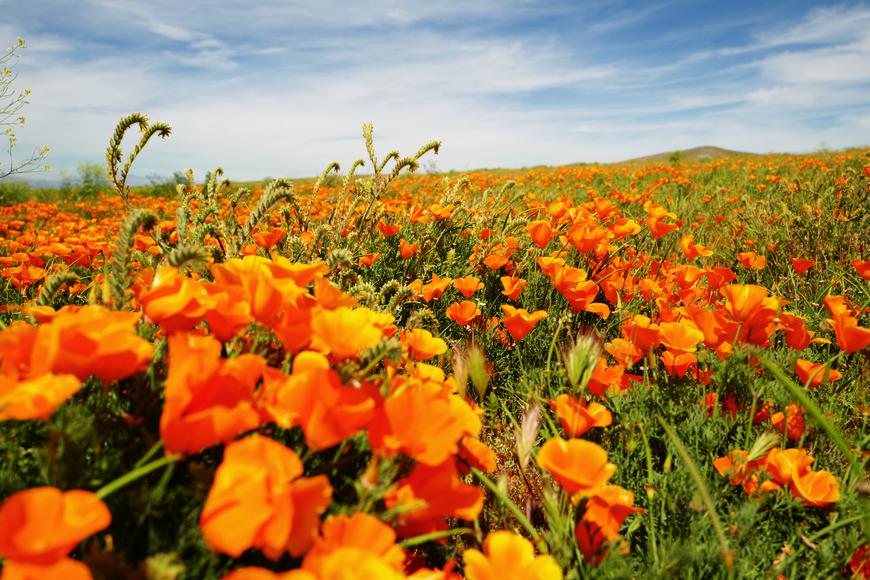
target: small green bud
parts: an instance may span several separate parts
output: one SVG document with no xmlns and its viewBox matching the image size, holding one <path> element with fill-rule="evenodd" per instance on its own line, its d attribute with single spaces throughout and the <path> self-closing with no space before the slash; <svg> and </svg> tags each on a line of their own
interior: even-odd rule
<svg viewBox="0 0 870 580">
<path fill-rule="evenodd" d="M 468 370 L 468 374 L 479 398 L 483 398 L 489 382 L 489 374 L 487 368 L 487 361 L 483 352 L 478 346 L 474 345 L 467 351 L 466 359 Z"/>
</svg>

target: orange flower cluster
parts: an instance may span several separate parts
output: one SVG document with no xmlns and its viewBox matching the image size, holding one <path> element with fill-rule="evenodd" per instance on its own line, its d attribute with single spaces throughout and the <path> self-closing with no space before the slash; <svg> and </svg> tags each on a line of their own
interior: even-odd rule
<svg viewBox="0 0 870 580">
<path fill-rule="evenodd" d="M 714 461 L 713 465 L 720 474 L 728 477 L 732 484 L 742 486 L 748 495 L 773 491 L 786 488 L 806 505 L 824 507 L 839 500 L 839 483 L 833 474 L 827 471 L 812 471 L 811 465 L 815 459 L 803 449 L 786 449 L 774 448 L 761 458 L 749 460 L 748 451 L 736 450 Z"/>
</svg>

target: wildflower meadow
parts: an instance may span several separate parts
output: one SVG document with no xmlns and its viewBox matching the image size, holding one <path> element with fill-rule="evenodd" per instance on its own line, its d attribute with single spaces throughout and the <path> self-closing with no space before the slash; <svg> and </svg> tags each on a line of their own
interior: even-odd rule
<svg viewBox="0 0 870 580">
<path fill-rule="evenodd" d="M 870 155 L 863 149 L 808 155 L 765 155 L 451 174 L 415 174 L 420 163 L 439 153 L 440 142 L 425 144 L 415 154 L 381 153 L 371 125 L 363 126 L 359 161 L 330 164 L 318 179 L 235 185 L 216 167 L 202 183 L 191 171 L 175 190 L 154 195 L 125 183 L 139 153 L 171 137 L 171 127 L 136 114 L 121 119 L 105 154 L 111 188 L 84 199 L 15 199 L 0 207 L 0 273 L 3 285 L 0 342 L 0 554 L 3 579 L 173 578 L 278 579 L 554 579 L 563 578 L 866 577 L 870 574 L 870 508 L 867 495 L 870 271 Z"/>
</svg>

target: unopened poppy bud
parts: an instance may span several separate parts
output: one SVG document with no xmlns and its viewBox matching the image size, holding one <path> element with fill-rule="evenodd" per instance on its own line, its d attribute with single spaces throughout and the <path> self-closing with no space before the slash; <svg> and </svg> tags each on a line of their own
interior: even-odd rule
<svg viewBox="0 0 870 580">
<path fill-rule="evenodd" d="M 592 375 L 601 356 L 601 347 L 595 335 L 580 335 L 574 343 L 563 352 L 563 363 L 571 386 L 576 390 L 584 390 Z"/>
</svg>

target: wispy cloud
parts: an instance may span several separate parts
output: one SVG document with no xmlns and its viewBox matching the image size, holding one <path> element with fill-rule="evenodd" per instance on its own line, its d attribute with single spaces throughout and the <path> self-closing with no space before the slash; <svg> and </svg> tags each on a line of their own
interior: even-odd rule
<svg viewBox="0 0 870 580">
<path fill-rule="evenodd" d="M 78 5 L 32 0 L 0 27 L 0 36 L 27 35 L 31 47 L 19 65 L 20 81 L 33 90 L 29 129 L 21 134 L 22 144 L 49 144 L 54 166 L 69 168 L 84 160 L 99 160 L 116 119 L 136 109 L 174 125 L 172 138 L 149 147 L 137 163 L 136 173 L 167 173 L 188 165 L 201 172 L 220 163 L 234 178 L 315 174 L 332 159 L 348 162 L 363 154 L 358 126 L 372 120 L 382 146 L 409 150 L 434 137 L 446 143 L 438 162 L 443 169 L 615 160 L 657 151 L 707 144 L 750 150 L 807 150 L 825 142 L 832 147 L 865 143 L 870 112 L 870 9 L 862 4 L 795 11 L 791 2 L 756 10 L 749 21 L 739 10 L 712 23 L 700 5 L 585 2 L 399 2 L 382 0 L 366 3 L 261 0 L 254 5 L 238 0 L 175 2 L 168 1 L 89 0 Z"/>
</svg>

